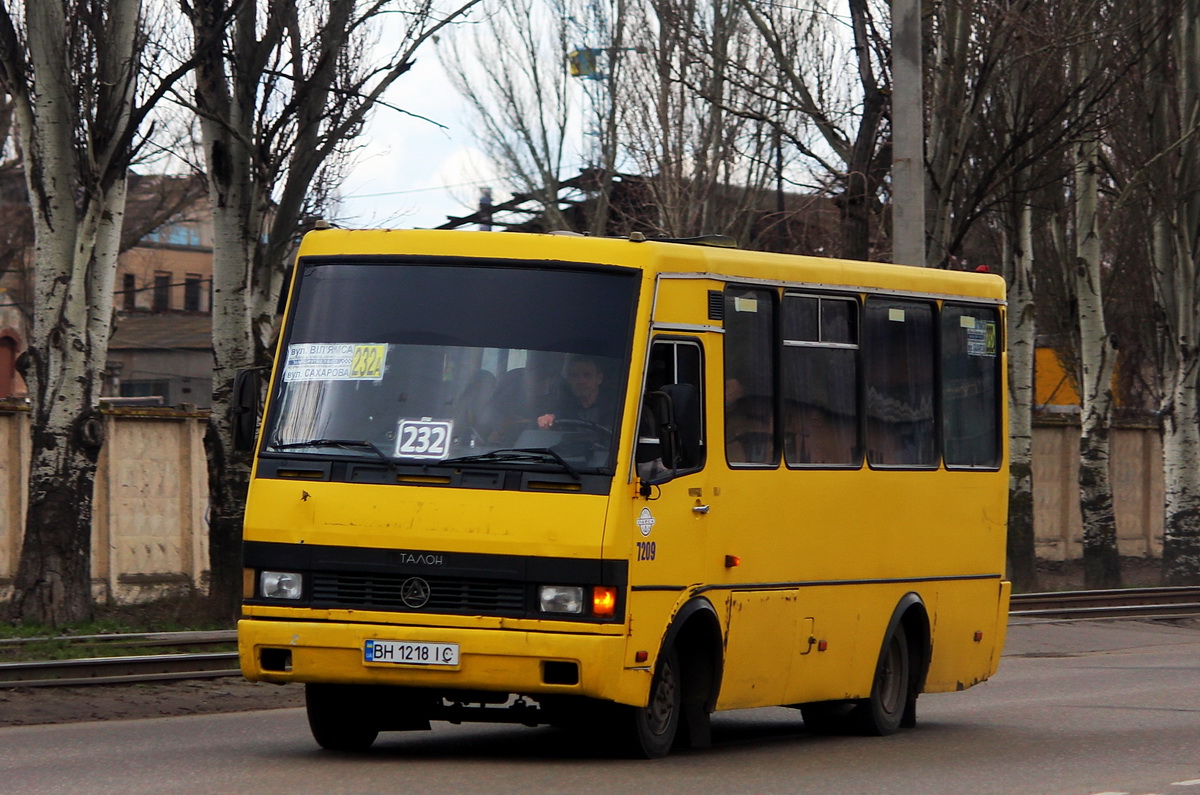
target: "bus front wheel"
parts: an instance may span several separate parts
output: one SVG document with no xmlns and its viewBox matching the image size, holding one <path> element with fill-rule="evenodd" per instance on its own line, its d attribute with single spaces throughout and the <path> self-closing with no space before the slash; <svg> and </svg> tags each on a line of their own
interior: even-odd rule
<svg viewBox="0 0 1200 795">
<path fill-rule="evenodd" d="M 617 732 L 626 752 L 632 757 L 649 759 L 665 757 L 670 751 L 676 740 L 682 708 L 682 691 L 679 662 L 677 652 L 672 648 L 661 657 L 651 684 L 650 698 L 646 707 L 640 708 L 623 706 L 619 708 Z"/>
<path fill-rule="evenodd" d="M 306 686 L 306 711 L 311 732 L 315 741 L 324 749 L 338 751 L 362 751 L 370 747 L 378 736 L 378 730 L 369 720 L 371 712 L 353 687 L 349 686 L 310 683 Z"/>
<path fill-rule="evenodd" d="M 878 664 L 869 698 L 858 703 L 851 712 L 851 719 L 859 733 L 868 735 L 881 736 L 893 734 L 900 728 L 908 705 L 911 685 L 910 660 L 906 635 L 903 624 L 898 623 L 887 642 Z"/>
</svg>

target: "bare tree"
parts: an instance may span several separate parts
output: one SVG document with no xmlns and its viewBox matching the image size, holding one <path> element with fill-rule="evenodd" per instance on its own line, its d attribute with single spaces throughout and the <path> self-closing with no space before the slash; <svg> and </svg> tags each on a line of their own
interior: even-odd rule
<svg viewBox="0 0 1200 795">
<path fill-rule="evenodd" d="M 1104 46 L 1119 36 L 1124 21 L 1107 28 L 1106 2 L 994 2 L 990 0 L 946 0 L 934 6 L 930 57 L 936 66 L 931 83 L 927 160 L 931 205 L 928 237 L 930 263 L 963 263 L 968 241 L 980 221 L 995 213 L 1012 218 L 1012 208 L 1030 206 L 1043 186 L 1061 182 L 1070 171 L 1065 155 L 1073 142 L 1094 139 L 1098 110 L 1145 55 L 1145 48 Z M 1016 235 L 1009 250 L 1020 257 L 1005 258 L 1005 275 L 1010 279 L 1009 314 L 1010 388 L 1013 394 L 1012 487 L 1010 498 L 1010 563 L 1015 584 L 1026 588 L 1034 582 L 1031 446 L 1025 432 L 1031 429 L 1034 342 L 1036 326 L 1033 310 L 1033 235 L 1018 243 L 1025 235 Z M 1095 468 L 1088 468 L 1089 500 L 1099 506 L 1108 487 Z M 1094 529 L 1090 536 L 1115 551 L 1115 531 Z M 1073 72 L 1066 67 L 1082 45 L 1095 46 L 1095 56 L 1076 58 Z M 1084 289 L 1099 290 L 1099 284 L 1085 274 L 1080 283 Z M 1100 451 L 1088 450 L 1097 467 L 1108 467 Z M 1079 172 L 1085 186 L 1093 169 L 1084 165 Z M 1089 325 L 1103 317 L 1088 309 Z M 1104 378 L 1091 367 L 1088 378 Z M 1102 512 L 1092 511 L 1095 528 Z M 1101 410 L 1097 422 L 1108 428 Z M 1089 339 L 1100 339 L 1089 326 Z M 1093 393 L 1098 409 L 1102 394 Z"/>
<path fill-rule="evenodd" d="M 1130 126 L 1123 128 L 1123 151 L 1134 166 L 1128 172 L 1127 183 L 1138 187 L 1137 195 L 1144 200 L 1149 211 L 1150 231 L 1147 248 L 1153 265 L 1156 313 L 1159 324 L 1161 405 L 1165 496 L 1163 550 L 1163 573 L 1166 584 L 1200 584 L 1200 395 L 1196 392 L 1200 364 L 1200 123 L 1200 0 L 1161 0 L 1148 5 L 1169 24 L 1154 24 L 1156 17 L 1146 17 L 1136 36 L 1150 47 L 1155 57 L 1141 73 Z"/>
<path fill-rule="evenodd" d="M 1044 207 L 1050 234 L 1042 235 L 1043 259 L 1050 266 L 1041 272 L 1052 285 L 1043 285 L 1038 301 L 1044 302 L 1057 296 L 1059 312 L 1041 311 L 1053 334 L 1056 354 L 1073 372 L 1081 401 L 1078 478 L 1080 511 L 1083 527 L 1083 558 L 1086 587 L 1118 588 L 1121 580 L 1116 520 L 1109 468 L 1111 431 L 1115 402 L 1113 383 L 1116 366 L 1116 348 L 1106 322 L 1106 272 L 1111 265 L 1104 242 L 1107 233 L 1101 218 L 1105 208 L 1101 191 L 1103 165 L 1101 155 L 1107 108 L 1090 96 L 1097 84 L 1088 78 L 1098 69 L 1100 30 L 1116 31 L 1110 5 L 1100 2 L 1076 8 L 1085 16 L 1078 28 L 1085 34 L 1077 39 L 1061 65 L 1062 84 L 1081 83 L 1075 98 L 1075 139 L 1060 157 L 1064 173 L 1070 168 L 1070 175 L 1049 185 L 1037 201 Z M 1061 312 L 1066 305 L 1074 311 Z"/>
<path fill-rule="evenodd" d="M 571 114 L 581 106 L 581 87 L 573 83 L 568 68 L 568 53 L 575 53 L 577 80 L 603 80 L 608 60 L 603 48 L 581 47 L 571 42 L 577 13 L 580 17 L 587 8 L 571 6 L 569 0 L 512 0 L 497 6 L 467 35 L 449 37 L 440 55 L 452 82 L 474 110 L 479 129 L 475 136 L 516 195 L 532 197 L 544 216 L 546 228 L 586 232 L 565 215 L 558 198 L 570 168 L 582 157 L 581 147 L 571 147 Z M 597 30 L 594 35 L 607 37 L 607 30 Z"/>
<path fill-rule="evenodd" d="M 29 343 L 19 365 L 29 388 L 33 437 L 25 537 L 15 585 L 13 618 L 55 624 L 87 618 L 91 610 L 90 550 L 93 479 L 104 427 L 96 407 L 112 320 L 112 293 L 125 208 L 127 172 L 144 115 L 182 71 L 179 67 L 145 85 L 138 83 L 151 73 L 155 54 L 140 0 L 31 0 L 18 9 L 0 3 L 0 81 L 12 100 L 34 225 L 33 316 Z"/>
<path fill-rule="evenodd" d="M 1007 342 L 1010 421 L 1010 476 L 1007 551 L 1009 575 L 1016 589 L 1027 591 L 1036 589 L 1037 577 L 1035 548 L 1032 408 L 1033 404 L 1036 319 L 1034 311 L 1033 254 L 1033 233 L 1034 213 L 1023 185 L 1024 173 L 1014 174 L 1010 201 L 1001 206 L 1007 210 L 1002 267 L 1008 286 Z"/>
<path fill-rule="evenodd" d="M 642 220 L 663 235 L 680 237 L 712 233 L 725 234 L 750 247 L 770 246 L 778 237 L 759 219 L 774 211 L 776 224 L 780 210 L 768 191 L 778 170 L 778 121 L 772 117 L 780 104 L 756 88 L 752 92 L 734 78 L 741 70 L 764 66 L 765 52 L 737 0 L 651 0 L 631 8 L 630 39 L 638 55 L 633 57 L 619 96 L 623 150 L 638 171 L 648 176 L 654 214 L 644 213 Z"/>
<path fill-rule="evenodd" d="M 866 260 L 886 253 L 874 251 L 873 241 L 887 234 L 879 225 L 891 149 L 887 136 L 890 48 L 877 23 L 881 12 L 886 20 L 887 7 L 864 0 L 847 0 L 844 11 L 848 32 L 830 24 L 840 3 L 817 3 L 807 10 L 785 4 L 763 4 L 747 0 L 736 0 L 761 36 L 769 57 L 767 64 L 745 63 L 737 79 L 754 93 L 776 97 L 779 104 L 770 111 L 782 134 L 815 174 L 824 191 L 834 196 L 841 214 L 841 257 Z M 853 72 L 844 75 L 839 64 L 849 64 Z"/>
<path fill-rule="evenodd" d="M 318 210 L 323 197 L 319 188 L 335 176 L 367 115 L 389 87 L 410 69 L 417 48 L 480 1 L 472 0 L 443 4 L 435 0 L 288 0 L 181 0 L 181 7 L 192 25 L 196 47 L 196 106 L 200 119 L 214 223 L 214 395 L 206 445 L 209 465 L 211 591 L 220 612 L 234 613 L 241 591 L 240 543 L 244 500 L 249 478 L 248 462 L 233 450 L 230 399 L 234 375 L 239 369 L 266 365 L 270 359 L 276 306 L 303 217 Z M 372 50 L 372 25 L 391 13 L 396 24 L 384 30 L 389 42 Z"/>
<path fill-rule="evenodd" d="M 483 145 L 510 180 L 515 195 L 536 198 L 540 217 L 520 224 L 611 234 L 635 231 L 675 237 L 724 232 L 751 246 L 770 243 L 775 236 L 764 220 L 775 208 L 767 187 L 779 170 L 771 132 L 780 126 L 770 115 L 777 103 L 760 95 L 748 94 L 729 78 L 733 70 L 754 69 L 748 62 L 763 59 L 763 50 L 735 0 L 665 0 L 585 2 L 578 0 L 526 0 L 499 8 L 468 42 L 457 42 L 444 56 L 460 89 L 477 110 Z M 486 68 L 473 67 L 471 53 L 486 53 Z M 582 188 L 572 195 L 563 188 Z"/>
<path fill-rule="evenodd" d="M 440 54 L 454 85 L 474 110 L 478 126 L 477 139 L 514 195 L 532 198 L 545 228 L 602 234 L 606 231 L 609 179 L 615 171 L 619 145 L 612 99 L 625 68 L 624 29 L 627 1 L 581 2 L 577 0 L 515 0 L 497 5 L 468 35 L 449 36 Z M 564 183 L 584 170 L 592 170 L 589 188 L 576 197 L 564 195 Z M 569 212 L 568 198 L 581 202 L 593 199 L 592 212 L 585 215 Z"/>
<path fill-rule="evenodd" d="M 1080 504 L 1083 523 L 1083 553 L 1086 588 L 1118 588 L 1121 580 L 1115 511 L 1109 470 L 1111 427 L 1114 401 L 1112 385 L 1116 362 L 1116 352 L 1109 334 L 1104 311 L 1100 214 L 1100 143 L 1098 126 L 1084 129 L 1074 145 L 1076 251 L 1073 270 L 1080 345 L 1081 424 L 1080 447 Z M 1074 73 L 1090 74 L 1099 60 L 1097 40 L 1083 41 L 1078 49 Z M 1080 98 L 1081 112 L 1098 120 L 1098 106 L 1089 100 L 1086 91 Z"/>
</svg>

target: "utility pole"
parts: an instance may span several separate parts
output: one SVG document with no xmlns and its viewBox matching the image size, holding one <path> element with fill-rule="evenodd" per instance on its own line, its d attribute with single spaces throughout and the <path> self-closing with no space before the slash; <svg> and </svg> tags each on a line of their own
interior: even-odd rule
<svg viewBox="0 0 1200 795">
<path fill-rule="evenodd" d="M 925 187 L 921 17 L 920 12 L 921 0 L 892 0 L 892 108 L 893 262 L 925 267 Z"/>
</svg>

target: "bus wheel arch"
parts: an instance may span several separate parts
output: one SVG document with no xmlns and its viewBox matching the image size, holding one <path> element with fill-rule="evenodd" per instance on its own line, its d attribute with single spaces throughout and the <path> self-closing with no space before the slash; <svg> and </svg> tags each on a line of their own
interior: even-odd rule
<svg viewBox="0 0 1200 795">
<path fill-rule="evenodd" d="M 923 690 L 931 656 L 931 638 L 929 617 L 924 602 L 918 594 L 911 592 L 901 598 L 894 609 L 883 638 L 869 696 L 858 703 L 853 710 L 852 719 L 861 733 L 875 735 L 890 734 L 900 728 L 910 728 L 916 725 L 916 699 Z M 891 703 L 902 698 L 903 705 Z"/>
<path fill-rule="evenodd" d="M 676 614 L 666 632 L 659 653 L 664 656 L 674 650 L 678 662 L 681 693 L 681 706 L 680 735 L 675 745 L 693 748 L 708 748 L 711 744 L 710 715 L 716 708 L 723 672 L 723 642 L 720 621 L 716 610 L 710 601 L 703 597 L 696 597 L 685 603 Z"/>
<path fill-rule="evenodd" d="M 899 620 L 905 629 L 910 659 L 910 676 L 909 698 L 901 724 L 901 728 L 913 728 L 916 724 L 916 698 L 924 691 L 932 653 L 931 623 L 925 604 L 918 594 L 909 592 L 901 601 L 896 610 Z"/>
</svg>

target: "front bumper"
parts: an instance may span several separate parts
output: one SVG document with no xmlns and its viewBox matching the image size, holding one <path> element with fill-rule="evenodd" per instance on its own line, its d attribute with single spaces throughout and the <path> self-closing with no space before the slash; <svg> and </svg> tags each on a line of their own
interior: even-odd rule
<svg viewBox="0 0 1200 795">
<path fill-rule="evenodd" d="M 496 629 L 243 619 L 238 623 L 238 641 L 242 672 L 248 680 L 279 683 L 312 682 L 393 686 L 451 690 L 470 690 L 502 693 L 575 695 L 634 704 L 645 704 L 650 678 L 645 668 L 624 668 L 625 636 L 577 634 Z M 364 644 L 368 640 L 459 644 L 459 664 L 452 668 L 364 662 Z M 558 677 L 547 673 L 547 663 L 552 663 L 549 671 L 561 670 L 561 663 L 578 665 L 578 681 L 573 684 L 552 684 Z"/>
</svg>

